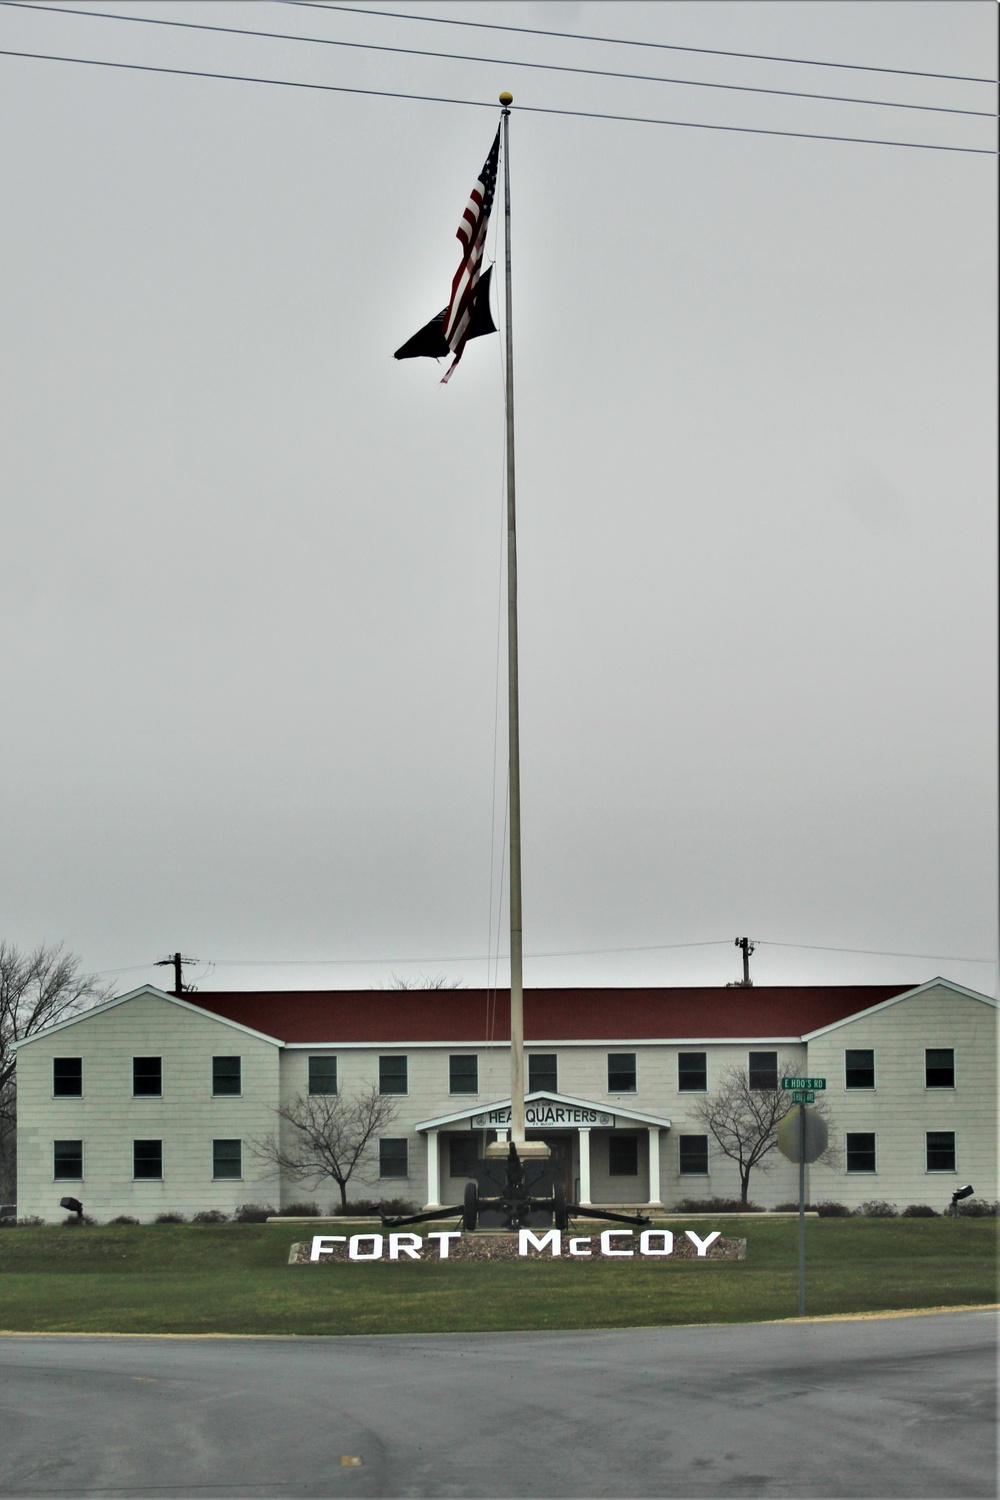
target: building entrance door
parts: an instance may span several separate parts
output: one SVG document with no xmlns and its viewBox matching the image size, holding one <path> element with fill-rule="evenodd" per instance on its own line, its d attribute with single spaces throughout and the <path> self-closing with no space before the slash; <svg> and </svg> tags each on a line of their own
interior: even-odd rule
<svg viewBox="0 0 1000 1500">
<path fill-rule="evenodd" d="M 555 1181 L 563 1183 L 568 1201 L 574 1201 L 573 1192 L 573 1146 L 572 1137 L 568 1134 L 545 1133 L 541 1131 L 529 1131 L 525 1133 L 529 1139 L 543 1140 L 550 1148 Z"/>
</svg>

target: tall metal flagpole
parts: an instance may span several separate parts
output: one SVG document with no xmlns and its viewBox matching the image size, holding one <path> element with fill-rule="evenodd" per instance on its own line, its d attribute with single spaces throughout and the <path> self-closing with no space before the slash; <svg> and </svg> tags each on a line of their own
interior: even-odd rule
<svg viewBox="0 0 1000 1500">
<path fill-rule="evenodd" d="M 519 1149 L 525 1142 L 521 862 L 520 815 L 516 529 L 515 518 L 515 466 L 511 248 L 511 218 L 509 152 L 509 121 L 512 95 L 505 91 L 499 96 L 502 107 L 504 182 L 505 245 L 506 456 L 507 526 L 509 790 L 510 812 L 510 999 L 511 1052 L 511 1139 Z"/>
</svg>

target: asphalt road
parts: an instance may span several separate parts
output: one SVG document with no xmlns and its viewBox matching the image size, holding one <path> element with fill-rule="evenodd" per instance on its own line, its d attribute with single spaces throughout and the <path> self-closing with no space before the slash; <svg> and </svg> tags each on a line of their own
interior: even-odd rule
<svg viewBox="0 0 1000 1500">
<path fill-rule="evenodd" d="M 5 1496 L 488 1497 L 634 1496 L 961 1497 L 997 1495 L 995 1314 L 974 1312 L 878 1320 L 568 1333 L 259 1340 L 35 1337 L 0 1337 L 0 1494 Z"/>
</svg>

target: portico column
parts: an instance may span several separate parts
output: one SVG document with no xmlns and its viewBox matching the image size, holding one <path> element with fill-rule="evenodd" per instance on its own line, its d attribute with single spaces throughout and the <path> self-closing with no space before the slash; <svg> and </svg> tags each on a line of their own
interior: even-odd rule
<svg viewBox="0 0 1000 1500">
<path fill-rule="evenodd" d="M 591 1201 L 590 1144 L 590 1128 L 580 1128 L 578 1133 L 579 1137 L 580 1189 L 580 1199 L 581 1205 L 589 1205 Z"/>
<path fill-rule="evenodd" d="M 660 1183 L 660 1127 L 651 1125 L 648 1129 L 649 1140 L 648 1163 L 649 1193 L 649 1204 L 653 1206 L 662 1207 Z"/>
<path fill-rule="evenodd" d="M 439 1150 L 438 1145 L 438 1132 L 435 1128 L 427 1132 L 427 1187 L 428 1199 L 426 1207 L 431 1208 L 440 1206 Z"/>
</svg>

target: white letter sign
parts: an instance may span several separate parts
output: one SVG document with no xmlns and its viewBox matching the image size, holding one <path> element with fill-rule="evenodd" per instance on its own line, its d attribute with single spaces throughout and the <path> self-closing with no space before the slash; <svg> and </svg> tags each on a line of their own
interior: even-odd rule
<svg viewBox="0 0 1000 1500">
<path fill-rule="evenodd" d="M 670 1256 L 673 1252 L 673 1233 L 667 1230 L 645 1230 L 640 1237 L 640 1254 L 646 1256 Z M 663 1242 L 662 1247 L 654 1248 L 652 1242 L 653 1236 L 661 1237 Z"/>
<path fill-rule="evenodd" d="M 382 1258 L 384 1241 L 382 1234 L 357 1234 L 350 1238 L 348 1250 L 349 1259 L 355 1261 L 378 1260 Z M 362 1253 L 360 1247 L 362 1241 L 371 1241 L 373 1248 L 370 1254 Z"/>
<path fill-rule="evenodd" d="M 685 1231 L 687 1237 L 695 1246 L 698 1257 L 703 1257 L 712 1243 L 719 1237 L 721 1232 L 717 1231 L 711 1233 L 703 1240 L 692 1230 Z"/>
<path fill-rule="evenodd" d="M 519 1256 L 527 1256 L 529 1246 L 540 1253 L 549 1247 L 553 1256 L 558 1256 L 561 1252 L 561 1233 L 554 1228 L 538 1238 L 531 1230 L 522 1228 L 519 1232 Z"/>
<path fill-rule="evenodd" d="M 344 1242 L 347 1236 L 337 1235 L 321 1235 L 313 1237 L 311 1245 L 310 1258 L 312 1262 L 319 1261 L 322 1255 L 331 1253 L 334 1242 Z"/>
<path fill-rule="evenodd" d="M 398 1260 L 401 1254 L 419 1261 L 422 1242 L 420 1236 L 414 1233 L 391 1233 L 389 1237 L 389 1260 Z"/>
<path fill-rule="evenodd" d="M 606 1230 L 600 1235 L 601 1251 L 604 1256 L 633 1256 L 635 1252 L 631 1249 L 613 1249 L 611 1243 L 612 1237 L 633 1239 L 633 1230 Z"/>
<path fill-rule="evenodd" d="M 461 1238 L 461 1231 L 432 1231 L 428 1233 L 427 1239 L 437 1239 L 439 1243 L 439 1258 L 443 1260 L 449 1258 L 450 1240 Z"/>
</svg>

